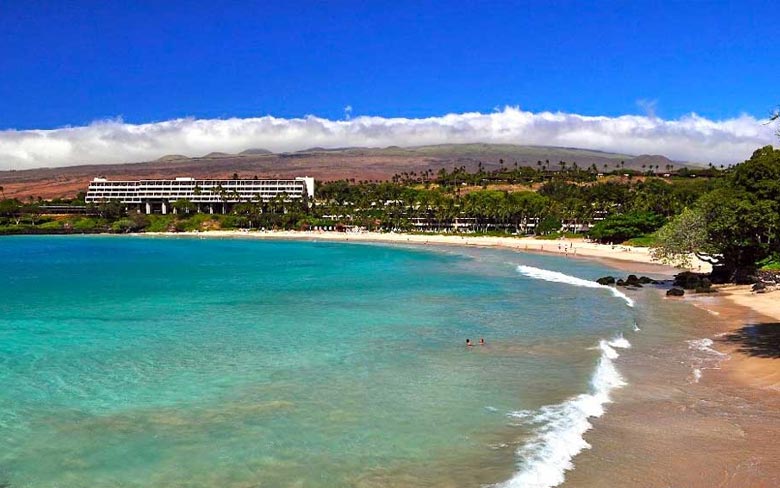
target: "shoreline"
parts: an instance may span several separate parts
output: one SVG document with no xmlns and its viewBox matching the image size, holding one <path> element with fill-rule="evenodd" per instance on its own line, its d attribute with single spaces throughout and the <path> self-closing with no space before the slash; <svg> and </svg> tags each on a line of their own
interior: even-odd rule
<svg viewBox="0 0 780 488">
<path fill-rule="evenodd" d="M 214 230 L 202 232 L 150 232 L 123 235 L 142 236 L 221 238 L 233 238 L 295 240 L 346 242 L 460 246 L 471 247 L 499 248 L 525 252 L 542 253 L 567 257 L 603 260 L 624 271 L 656 273 L 668 275 L 684 270 L 706 272 L 711 270 L 711 264 L 694 259 L 690 268 L 679 268 L 653 260 L 648 248 L 622 245 L 611 245 L 589 242 L 584 239 L 572 239 L 566 238 L 547 240 L 525 237 L 507 237 L 431 234 L 384 233 L 376 232 L 295 231 L 260 231 Z"/>
</svg>

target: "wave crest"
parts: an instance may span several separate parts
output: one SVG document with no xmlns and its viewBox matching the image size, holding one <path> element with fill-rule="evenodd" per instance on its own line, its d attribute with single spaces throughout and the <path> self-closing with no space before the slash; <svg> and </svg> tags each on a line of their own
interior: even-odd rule
<svg viewBox="0 0 780 488">
<path fill-rule="evenodd" d="M 573 286 L 598 289 L 607 289 L 616 297 L 622 298 L 630 308 L 634 306 L 634 300 L 627 296 L 621 291 L 614 287 L 599 284 L 599 283 L 558 272 L 525 265 L 518 265 L 517 269 L 519 273 L 525 276 L 550 282 L 569 284 Z"/>
<path fill-rule="evenodd" d="M 510 479 L 498 484 L 494 488 L 551 488 L 565 482 L 565 472 L 573 468 L 572 458 L 580 452 L 591 447 L 582 435 L 593 426 L 588 419 L 603 416 L 605 409 L 605 405 L 611 401 L 610 392 L 626 384 L 613 362 L 619 355 L 615 348 L 627 348 L 631 345 L 625 338 L 619 336 L 609 341 L 601 340 L 599 346 L 601 356 L 591 379 L 590 392 L 576 396 L 559 404 L 544 406 L 534 412 L 526 410 L 508 413 L 508 417 L 536 426 L 534 438 L 516 451 L 520 460 L 518 472 Z"/>
</svg>

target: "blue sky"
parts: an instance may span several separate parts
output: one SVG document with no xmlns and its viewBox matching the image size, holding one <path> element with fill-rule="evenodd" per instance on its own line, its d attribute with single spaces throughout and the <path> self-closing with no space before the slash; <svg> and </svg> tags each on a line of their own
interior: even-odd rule
<svg viewBox="0 0 780 488">
<path fill-rule="evenodd" d="M 353 114 L 416 117 L 471 111 L 485 112 L 508 105 L 534 111 L 558 111 L 594 115 L 645 113 L 638 100 L 654 101 L 657 115 L 672 119 L 692 111 L 715 120 L 747 113 L 763 118 L 780 100 L 777 78 L 780 56 L 772 30 L 780 16 L 778 2 L 572 2 L 477 2 L 467 8 L 452 2 L 58 2 L 0 1 L 0 128 L 28 129 L 83 125 L 97 119 L 121 117 L 127 122 L 141 123 L 187 116 L 206 118 L 259 116 L 299 117 L 308 114 L 343 119 L 345 105 L 353 107 Z"/>
<path fill-rule="evenodd" d="M 213 151 L 233 152 L 256 146 L 278 151 L 323 147 L 473 142 L 566 145 L 634 154 L 654 153 L 682 160 L 734 162 L 748 157 L 755 147 L 777 141 L 773 129 L 761 123 L 780 101 L 777 78 L 780 56 L 774 29 L 780 17 L 778 1 L 709 2 L 591 1 L 478 2 L 349 2 L 80 1 L 0 0 L 0 169 L 147 160 L 172 152 L 194 156 Z"/>
</svg>

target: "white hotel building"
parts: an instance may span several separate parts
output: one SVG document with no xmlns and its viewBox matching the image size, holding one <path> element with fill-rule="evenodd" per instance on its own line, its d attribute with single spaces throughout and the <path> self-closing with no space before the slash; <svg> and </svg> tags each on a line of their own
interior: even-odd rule
<svg viewBox="0 0 780 488">
<path fill-rule="evenodd" d="M 268 201 L 282 195 L 287 200 L 301 199 L 305 198 L 312 199 L 314 195 L 314 177 L 299 177 L 291 179 L 196 179 L 189 177 L 178 177 L 174 179 L 163 180 L 110 181 L 104 178 L 95 178 L 90 182 L 85 199 L 86 203 L 96 204 L 112 201 L 118 201 L 148 214 L 159 212 L 163 214 L 175 211 L 172 204 L 178 200 L 187 200 L 197 206 L 198 210 L 210 213 L 219 212 L 225 213 L 228 206 L 236 203 L 252 201 Z"/>
</svg>

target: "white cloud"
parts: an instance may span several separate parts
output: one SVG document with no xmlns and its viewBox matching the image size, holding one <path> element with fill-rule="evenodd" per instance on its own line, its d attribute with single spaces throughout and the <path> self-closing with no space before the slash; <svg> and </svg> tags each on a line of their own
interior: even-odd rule
<svg viewBox="0 0 780 488">
<path fill-rule="evenodd" d="M 169 154 L 202 155 L 212 151 L 237 152 L 251 148 L 265 148 L 276 152 L 291 151 L 314 147 L 370 146 L 375 147 L 478 142 L 565 146 L 633 154 L 661 154 L 676 160 L 721 163 L 739 162 L 747 158 L 757 147 L 778 142 L 773 127 L 748 115 L 718 121 L 691 114 L 670 121 L 649 116 L 628 115 L 613 117 L 544 112 L 534 113 L 508 107 L 493 113 L 465 113 L 413 119 L 364 116 L 338 121 L 311 116 L 289 119 L 271 117 L 196 120 L 189 118 L 135 125 L 116 120 L 99 121 L 83 127 L 72 127 L 50 130 L 0 131 L 0 169 L 19 169 L 105 163 L 147 161 Z"/>
</svg>

